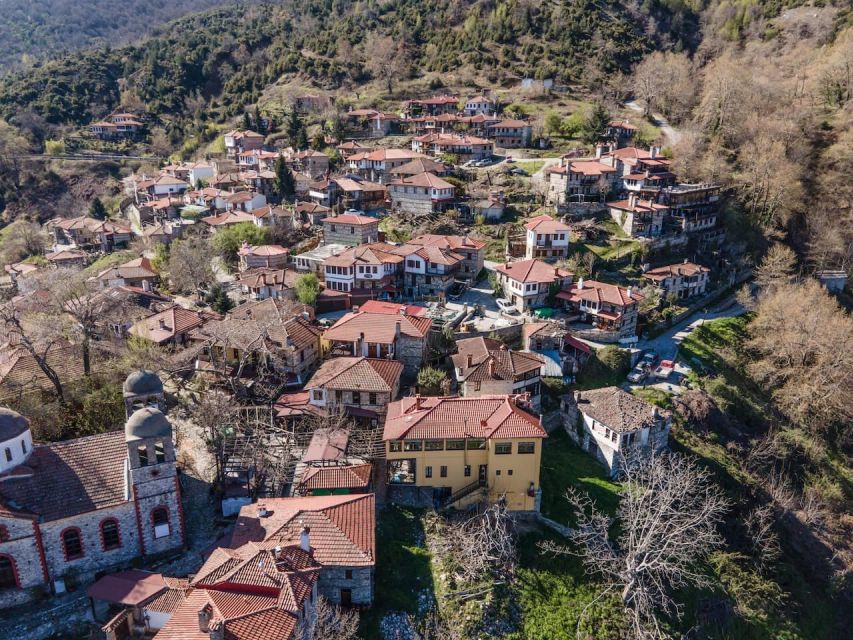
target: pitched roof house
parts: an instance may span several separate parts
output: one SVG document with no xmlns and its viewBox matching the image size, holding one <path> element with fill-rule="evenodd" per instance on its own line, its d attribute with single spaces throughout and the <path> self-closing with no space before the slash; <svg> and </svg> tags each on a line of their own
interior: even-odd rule
<svg viewBox="0 0 853 640">
<path fill-rule="evenodd" d="M 388 499 L 412 504 L 461 506 L 479 500 L 485 492 L 491 502 L 504 497 L 510 510 L 534 510 L 538 490 L 542 440 L 547 436 L 538 418 L 525 409 L 526 396 L 499 395 L 470 398 L 448 397 L 408 397 L 389 405 L 383 438 L 387 445 L 388 477 Z"/>
<path fill-rule="evenodd" d="M 530 259 L 497 265 L 495 269 L 498 273 L 499 281 L 504 286 L 504 295 L 514 307 L 523 313 L 544 305 L 549 295 L 571 281 L 572 273 L 564 269 L 558 268 L 536 259 Z"/>
<path fill-rule="evenodd" d="M 514 394 L 530 394 L 530 408 L 539 412 L 541 404 L 540 382 L 544 358 L 537 354 L 510 350 L 500 341 L 482 337 L 457 340 L 458 353 L 451 356 L 457 382 L 461 384 L 463 397 L 475 397 L 485 395 Z"/>
<path fill-rule="evenodd" d="M 625 288 L 613 284 L 579 278 L 577 282 L 559 292 L 556 297 L 563 302 L 569 311 L 579 314 L 582 322 L 589 322 L 597 332 L 614 334 L 618 338 L 635 336 L 639 303 L 645 297 L 629 287 Z"/>
</svg>

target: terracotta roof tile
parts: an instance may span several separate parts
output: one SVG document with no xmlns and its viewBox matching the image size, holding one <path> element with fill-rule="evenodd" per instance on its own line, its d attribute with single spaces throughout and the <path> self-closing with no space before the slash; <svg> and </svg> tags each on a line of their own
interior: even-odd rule
<svg viewBox="0 0 853 640">
<path fill-rule="evenodd" d="M 306 384 L 306 388 L 310 389 L 324 387 L 330 389 L 371 391 L 380 392 L 392 392 L 398 388 L 403 369 L 403 364 L 397 360 L 367 358 L 363 357 L 337 357 L 325 361 Z"/>
<path fill-rule="evenodd" d="M 372 469 L 372 464 L 362 464 L 347 466 L 331 466 L 309 467 L 303 474 L 298 483 L 298 490 L 303 491 L 330 489 L 356 489 L 365 490 L 369 486 Z"/>
<path fill-rule="evenodd" d="M 395 340 L 397 323 L 399 322 L 401 334 L 411 337 L 425 339 L 431 327 L 433 321 L 429 318 L 404 315 L 393 316 L 386 314 L 379 314 L 359 311 L 355 313 L 348 313 L 324 333 L 324 338 L 328 340 L 347 342 L 352 342 L 358 340 L 361 334 L 364 334 L 365 340 L 372 343 L 390 344 Z"/>
<path fill-rule="evenodd" d="M 547 437 L 538 418 L 518 407 L 512 396 L 482 396 L 473 398 L 448 397 L 408 398 L 389 404 L 383 439 L 387 440 L 437 438 L 488 438 Z"/>
<path fill-rule="evenodd" d="M 659 420 L 657 407 L 617 387 L 607 387 L 586 391 L 577 392 L 575 396 L 579 410 L 616 432 L 628 432 L 645 427 L 652 427 Z"/>
<path fill-rule="evenodd" d="M 496 266 L 496 270 L 514 280 L 523 283 L 551 283 L 559 279 L 570 277 L 572 273 L 564 269 L 558 268 L 536 259 L 531 259 L 500 264 Z"/>
</svg>

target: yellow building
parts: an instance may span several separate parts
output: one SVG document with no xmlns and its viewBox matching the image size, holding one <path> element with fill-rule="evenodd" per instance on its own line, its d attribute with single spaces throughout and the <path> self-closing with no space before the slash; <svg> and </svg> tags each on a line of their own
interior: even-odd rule
<svg viewBox="0 0 853 640">
<path fill-rule="evenodd" d="M 510 510 L 531 511 L 537 509 L 542 442 L 547 435 L 539 419 L 523 408 L 527 395 L 498 395 L 469 398 L 451 397 L 411 397 L 389 404 L 384 433 L 388 470 L 388 496 L 390 501 L 419 506 L 452 506 L 461 507 L 486 497 L 492 502 L 504 497 Z"/>
</svg>

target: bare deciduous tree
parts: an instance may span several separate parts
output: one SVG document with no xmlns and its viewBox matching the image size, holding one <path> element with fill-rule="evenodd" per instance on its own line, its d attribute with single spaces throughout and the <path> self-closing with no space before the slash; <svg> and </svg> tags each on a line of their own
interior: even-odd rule
<svg viewBox="0 0 853 640">
<path fill-rule="evenodd" d="M 214 278 L 212 263 L 215 254 L 208 237 L 197 234 L 193 234 L 172 244 L 170 251 L 168 266 L 169 279 L 174 290 L 195 294 L 202 285 L 212 282 Z"/>
<path fill-rule="evenodd" d="M 545 543 L 544 548 L 554 553 L 579 555 L 588 573 L 600 576 L 605 584 L 602 594 L 618 592 L 632 627 L 632 636 L 639 640 L 665 637 L 657 619 L 659 615 L 679 616 L 680 608 L 671 595 L 674 590 L 688 585 L 705 586 L 709 580 L 697 564 L 723 543 L 717 527 L 727 507 L 726 501 L 711 479 L 710 473 L 688 457 L 676 454 L 663 453 L 629 457 L 623 466 L 623 483 L 617 517 L 621 530 L 616 541 L 610 537 L 611 518 L 597 509 L 588 495 L 572 490 L 566 493 L 573 508 L 576 521 L 571 547 Z"/>
<path fill-rule="evenodd" d="M 304 640 L 354 640 L 358 638 L 359 616 L 355 610 L 346 610 L 329 602 L 321 596 L 316 601 L 313 613 L 305 617 L 298 627 L 295 637 Z"/>
<path fill-rule="evenodd" d="M 792 283 L 797 270 L 797 256 L 789 247 L 780 243 L 776 243 L 771 246 L 754 272 L 755 282 L 761 289 L 766 291 L 778 285 Z"/>
<path fill-rule="evenodd" d="M 748 533 L 753 556 L 760 570 L 765 573 L 771 569 L 781 555 L 781 549 L 778 536 L 775 529 L 776 519 L 773 506 L 768 504 L 754 509 L 748 514 L 744 522 Z"/>
<path fill-rule="evenodd" d="M 853 423 L 853 380 L 849 374 L 853 369 L 853 319 L 815 280 L 807 280 L 800 284 L 778 285 L 759 299 L 755 309 L 755 317 L 749 326 L 750 339 L 745 344 L 751 356 L 748 369 L 758 382 L 769 388 L 779 408 L 790 420 L 812 432 L 828 435 L 834 439 L 848 437 Z"/>
</svg>

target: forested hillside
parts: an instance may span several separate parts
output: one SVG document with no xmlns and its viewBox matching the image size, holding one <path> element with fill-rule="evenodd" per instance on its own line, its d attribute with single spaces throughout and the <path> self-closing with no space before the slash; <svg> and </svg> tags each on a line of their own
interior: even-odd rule
<svg viewBox="0 0 853 640">
<path fill-rule="evenodd" d="M 4 44 L 0 56 L 0 69 L 26 67 L 43 58 L 54 58 L 65 53 L 92 46 L 121 45 L 136 41 L 148 34 L 157 26 L 184 15 L 224 4 L 225 0 L 130 0 L 118 3 L 101 0 L 45 0 L 39 4 L 22 0 L 4 0 L 0 17 L 0 39 Z"/>
</svg>

